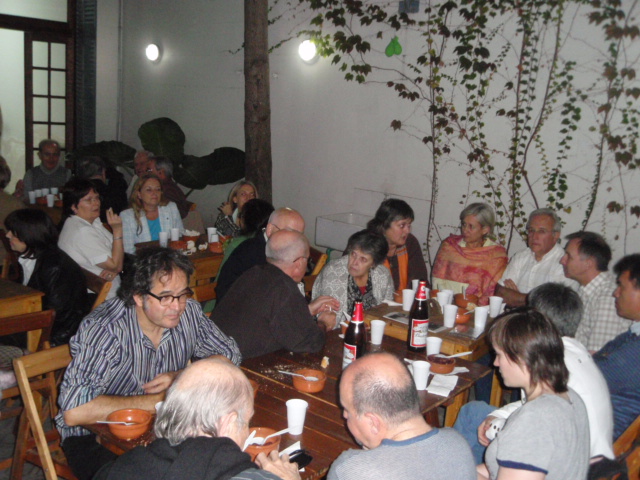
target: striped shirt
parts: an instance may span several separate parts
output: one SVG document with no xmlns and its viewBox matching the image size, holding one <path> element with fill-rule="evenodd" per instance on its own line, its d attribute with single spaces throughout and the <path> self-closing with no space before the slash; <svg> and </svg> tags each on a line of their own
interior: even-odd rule
<svg viewBox="0 0 640 480">
<path fill-rule="evenodd" d="M 215 324 L 203 314 L 200 304 L 190 299 L 177 327 L 164 331 L 157 349 L 143 332 L 137 320 L 135 307 L 127 307 L 118 297 L 102 304 L 84 319 L 77 333 L 70 341 L 72 361 L 67 369 L 60 390 L 59 402 L 61 411 L 56 418 L 57 425 L 63 438 L 90 434 L 82 427 L 69 427 L 64 424 L 63 412 L 87 403 L 101 395 L 113 395 L 124 396 L 144 394 L 143 385 L 162 373 L 177 371 L 186 367 L 189 360 L 205 358 L 217 354 L 224 355 L 237 365 L 241 362 L 241 354 L 234 340 L 221 332 Z"/>
</svg>

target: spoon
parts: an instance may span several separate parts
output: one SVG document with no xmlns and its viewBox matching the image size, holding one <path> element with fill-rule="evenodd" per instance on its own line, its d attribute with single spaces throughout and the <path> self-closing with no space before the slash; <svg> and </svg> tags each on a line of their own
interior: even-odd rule
<svg viewBox="0 0 640 480">
<path fill-rule="evenodd" d="M 464 356 L 473 353 L 472 351 L 465 351 L 467 352 L 463 352 L 452 355 L 437 354 L 438 357 L 450 358 L 454 358 Z"/>
<path fill-rule="evenodd" d="M 316 381 L 320 380 L 316 377 L 314 376 L 306 376 L 299 374 L 291 372 L 286 371 L 278 370 L 278 372 L 284 374 L 288 375 L 301 377 L 308 381 Z"/>
<path fill-rule="evenodd" d="M 135 422 L 115 421 L 98 421 L 95 423 L 104 424 L 114 424 L 128 426 L 135 425 L 138 423 L 136 422 Z"/>
<path fill-rule="evenodd" d="M 254 437 L 251 442 L 251 444 L 260 445 L 264 445 L 268 439 L 273 437 L 276 436 L 289 432 L 290 428 L 286 428 L 282 430 L 269 435 L 268 436 L 263 438 L 261 437 Z"/>
<path fill-rule="evenodd" d="M 246 451 L 244 450 L 251 444 L 254 437 L 255 437 L 256 431 L 257 430 L 253 430 L 250 434 L 245 441 L 242 451 Z"/>
</svg>

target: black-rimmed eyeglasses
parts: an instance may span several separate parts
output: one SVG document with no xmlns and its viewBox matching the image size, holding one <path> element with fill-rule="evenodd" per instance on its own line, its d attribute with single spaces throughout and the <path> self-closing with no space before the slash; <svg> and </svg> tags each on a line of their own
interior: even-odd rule
<svg viewBox="0 0 640 480">
<path fill-rule="evenodd" d="M 158 300 L 161 306 L 168 306 L 172 304 L 174 300 L 178 300 L 179 303 L 184 303 L 195 294 L 191 289 L 186 289 L 188 290 L 177 296 L 172 295 L 168 295 L 158 296 L 149 291 L 145 292 L 149 295 Z"/>
</svg>

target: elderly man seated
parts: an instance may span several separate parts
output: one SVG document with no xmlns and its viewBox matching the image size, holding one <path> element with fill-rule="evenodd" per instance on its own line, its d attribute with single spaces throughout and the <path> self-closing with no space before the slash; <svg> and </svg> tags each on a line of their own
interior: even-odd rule
<svg viewBox="0 0 640 480">
<path fill-rule="evenodd" d="M 321 296 L 308 305 L 298 283 L 304 276 L 309 255 L 309 243 L 304 235 L 295 231 L 279 230 L 270 237 L 266 247 L 267 264 L 255 266 L 243 274 L 233 285 L 225 297 L 216 308 L 211 317 L 221 330 L 236 340 L 244 358 L 252 358 L 284 348 L 296 352 L 318 352 L 324 345 L 326 331 L 336 327 L 334 317 L 328 314 L 330 309 L 337 309 L 340 303 L 331 297 Z"/>
<path fill-rule="evenodd" d="M 328 480 L 384 479 L 388 480 L 418 478 L 429 480 L 476 480 L 475 467 L 470 449 L 461 435 L 449 428 L 440 429 L 431 427 L 425 420 L 420 411 L 418 394 L 413 380 L 406 366 L 395 356 L 386 353 L 368 354 L 349 365 L 343 374 L 340 383 L 340 399 L 349 431 L 364 450 L 347 450 L 333 463 L 328 475 Z"/>
<path fill-rule="evenodd" d="M 148 248 L 139 255 L 134 266 L 134 274 L 118 292 L 118 297 L 105 302 L 84 319 L 77 333 L 70 341 L 72 361 L 65 373 L 59 396 L 60 414 L 55 418 L 62 437 L 62 446 L 71 467 L 79 479 L 90 479 L 103 464 L 112 459 L 113 455 L 97 443 L 95 437 L 80 426 L 105 419 L 109 413 L 122 408 L 140 408 L 153 411 L 156 403 L 164 399 L 165 393 L 181 369 L 185 368 L 190 360 L 206 358 L 213 355 L 224 355 L 237 365 L 242 360 L 236 344 L 219 330 L 203 313 L 199 303 L 189 299 L 193 292 L 188 287 L 193 267 L 188 259 L 176 251 L 160 248 Z"/>
<path fill-rule="evenodd" d="M 126 453 L 110 464 L 105 465 L 93 479 L 98 480 L 141 480 L 154 479 L 175 480 L 187 479 L 192 480 L 226 479 L 233 480 L 300 480 L 296 463 L 289 463 L 287 454 L 280 459 L 275 451 L 268 457 L 261 452 L 256 459 L 259 469 L 241 449 L 249 433 L 248 425 L 253 413 L 253 394 L 251 386 L 241 370 L 222 358 L 211 358 L 196 362 L 185 370 L 176 380 L 169 390 L 165 401 L 157 416 L 154 429 L 157 439 L 147 447 L 139 447 Z"/>
<path fill-rule="evenodd" d="M 61 151 L 58 141 L 51 139 L 44 139 L 39 143 L 38 154 L 41 164 L 33 167 L 26 171 L 24 178 L 16 184 L 14 195 L 22 198 L 26 202 L 28 202 L 28 192 L 38 189 L 57 187 L 58 188 L 62 187 L 71 177 L 71 171 L 60 164 Z"/>
</svg>

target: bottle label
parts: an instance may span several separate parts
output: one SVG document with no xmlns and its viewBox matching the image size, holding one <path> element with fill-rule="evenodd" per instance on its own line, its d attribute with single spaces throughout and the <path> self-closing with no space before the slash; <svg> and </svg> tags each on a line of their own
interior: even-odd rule
<svg viewBox="0 0 640 480">
<path fill-rule="evenodd" d="M 411 319 L 411 331 L 410 346 L 414 348 L 421 348 L 426 346 L 426 342 L 427 336 L 428 331 L 429 319 Z"/>
<path fill-rule="evenodd" d="M 342 369 L 346 368 L 349 364 L 356 360 L 357 350 L 357 346 L 349 344 L 345 342 L 344 345 L 343 358 L 343 362 Z M 426 339 L 425 342 L 426 345 Z"/>
</svg>

